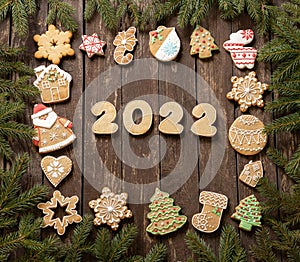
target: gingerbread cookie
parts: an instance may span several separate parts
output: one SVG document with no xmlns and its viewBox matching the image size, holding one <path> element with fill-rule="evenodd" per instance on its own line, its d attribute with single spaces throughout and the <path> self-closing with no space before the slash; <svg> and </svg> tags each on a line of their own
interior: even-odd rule
<svg viewBox="0 0 300 262">
<path fill-rule="evenodd" d="M 136 36 L 135 38 L 136 28 L 134 27 L 130 27 L 127 31 L 123 31 L 118 33 L 113 42 L 113 43 L 116 47 L 114 51 L 114 58 L 115 62 L 121 65 L 126 65 L 130 63 L 133 59 L 133 55 L 131 53 L 127 53 L 125 52 L 132 51 L 133 51 L 137 41 Z"/>
<path fill-rule="evenodd" d="M 32 116 L 34 127 L 36 135 L 33 137 L 33 141 L 34 145 L 39 147 L 39 153 L 42 154 L 51 152 L 62 148 L 72 144 L 76 137 L 72 130 L 72 122 L 71 122 L 65 118 L 60 117 L 53 111 L 51 107 L 47 107 L 42 104 L 36 104 L 34 107 L 34 111 Z"/>
<path fill-rule="evenodd" d="M 246 47 L 244 46 L 252 42 L 254 38 L 254 33 L 251 29 L 247 29 L 245 30 L 240 30 L 237 32 L 230 34 L 230 40 L 226 41 L 223 45 L 224 49 L 230 52 L 232 60 L 239 69 L 243 69 L 246 68 L 251 69 L 254 67 L 255 61 L 257 55 L 257 51 L 255 48 L 251 47 Z"/>
<path fill-rule="evenodd" d="M 64 56 L 73 56 L 75 53 L 70 44 L 70 40 L 72 36 L 72 31 L 67 31 L 65 32 L 57 30 L 54 25 L 49 25 L 48 30 L 43 34 L 34 36 L 34 40 L 38 45 L 38 51 L 35 52 L 35 57 L 39 59 L 42 58 L 46 58 L 54 64 L 60 64 L 60 59 Z"/>
<path fill-rule="evenodd" d="M 265 146 L 267 142 L 267 135 L 263 132 L 264 128 L 264 124 L 256 117 L 251 115 L 242 115 L 235 120 L 231 126 L 229 130 L 229 140 L 231 145 L 235 150 L 241 154 L 246 155 L 254 155 L 262 151 Z"/>
<path fill-rule="evenodd" d="M 104 53 L 103 48 L 106 44 L 106 42 L 102 40 L 99 39 L 97 34 L 95 33 L 90 36 L 88 35 L 82 35 L 82 43 L 79 47 L 80 50 L 86 51 L 88 57 L 90 58 L 94 55 L 96 54 L 97 55 L 104 56 Z"/>
<path fill-rule="evenodd" d="M 52 184 L 55 187 L 71 172 L 72 168 L 72 163 L 71 159 L 66 156 L 61 156 L 57 158 L 50 156 L 45 156 L 41 161 L 41 167 L 45 174 L 48 179 Z"/>
<path fill-rule="evenodd" d="M 72 80 L 72 76 L 68 73 L 61 69 L 56 65 L 52 64 L 47 67 L 43 65 L 36 68 L 34 70 L 37 77 L 33 84 L 41 91 L 40 95 L 43 103 L 55 103 L 62 102 L 68 99 L 70 95 L 70 84 Z"/>
<path fill-rule="evenodd" d="M 50 200 L 45 203 L 40 203 L 36 206 L 42 210 L 45 215 L 43 218 L 44 226 L 44 227 L 53 226 L 57 231 L 58 235 L 63 235 L 68 224 L 72 224 L 73 222 L 77 223 L 81 222 L 82 218 L 79 214 L 78 215 L 76 210 L 76 205 L 80 199 L 76 196 L 68 197 L 65 198 L 62 194 L 61 196 L 61 192 L 57 190 L 53 192 L 53 196 Z M 52 209 L 56 209 L 59 203 L 60 207 L 65 207 L 65 213 L 68 214 L 64 216 L 62 220 L 58 217 L 54 217 L 55 213 Z"/>
<path fill-rule="evenodd" d="M 179 52 L 180 48 L 180 40 L 176 32 L 175 27 L 171 27 L 159 26 L 156 30 L 152 31 L 149 32 L 150 39 L 149 41 L 149 45 L 150 51 L 153 56 L 160 61 L 165 62 L 174 60 L 177 56 Z"/>
<path fill-rule="evenodd" d="M 93 209 L 95 213 L 94 225 L 106 224 L 111 227 L 112 230 L 117 230 L 119 226 L 121 219 L 128 218 L 132 217 L 132 213 L 126 205 L 126 201 L 128 196 L 127 193 L 116 194 L 112 192 L 108 187 L 103 187 L 101 196 L 95 200 L 91 200 L 89 203 L 89 207 Z"/>
<path fill-rule="evenodd" d="M 190 46 L 191 46 L 190 54 L 192 55 L 199 54 L 199 58 L 202 59 L 208 58 L 212 56 L 212 51 L 219 50 L 218 46 L 214 43 L 214 38 L 213 38 L 208 30 L 200 26 L 197 26 L 193 32 L 191 36 Z"/>
<path fill-rule="evenodd" d="M 255 187 L 260 179 L 261 178 L 263 177 L 263 169 L 262 162 L 260 161 L 252 162 L 252 160 L 247 164 L 245 165 L 239 177 L 240 180 L 246 184 L 252 187 Z"/>
<path fill-rule="evenodd" d="M 262 216 L 261 213 L 261 208 L 260 204 L 254 195 L 251 195 L 241 200 L 239 205 L 235 208 L 235 213 L 230 217 L 233 219 L 239 220 L 240 221 L 239 228 L 243 229 L 247 231 L 251 231 L 252 227 L 252 226 L 256 226 L 261 227 L 261 223 L 260 221 Z"/>
<path fill-rule="evenodd" d="M 204 205 L 201 213 L 193 215 L 192 220 L 192 225 L 198 230 L 202 232 L 209 233 L 216 231 L 219 227 L 223 211 L 223 210 L 227 208 L 228 199 L 225 195 L 213 192 L 207 191 L 203 191 L 200 193 L 199 202 Z"/>
<path fill-rule="evenodd" d="M 147 226 L 146 231 L 155 235 L 163 235 L 174 232 L 183 226 L 187 222 L 187 217 L 178 213 L 182 209 L 178 206 L 174 206 L 174 199 L 170 198 L 168 193 L 161 191 L 157 187 L 154 194 L 150 199 L 151 203 L 149 206 L 152 211 L 147 214 L 147 218 L 151 220 L 151 223 Z"/>
<path fill-rule="evenodd" d="M 232 86 L 232 90 L 226 94 L 227 99 L 237 101 L 240 106 L 240 110 L 245 113 L 249 107 L 252 106 L 264 107 L 264 102 L 262 96 L 268 88 L 268 84 L 261 84 L 256 77 L 256 73 L 253 71 L 248 74 L 248 75 L 244 77 L 240 77 L 234 76 L 231 79 Z"/>
</svg>

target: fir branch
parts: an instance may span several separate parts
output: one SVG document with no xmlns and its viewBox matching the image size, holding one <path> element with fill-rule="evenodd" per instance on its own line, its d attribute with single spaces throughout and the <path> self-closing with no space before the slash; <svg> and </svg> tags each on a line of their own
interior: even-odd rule
<svg viewBox="0 0 300 262">
<path fill-rule="evenodd" d="M 197 2 L 195 6 L 191 6 L 191 8 L 196 8 L 196 9 L 192 11 L 196 12 L 191 16 L 191 19 L 190 24 L 194 26 L 198 25 L 201 20 L 205 18 L 212 7 L 214 3 L 214 0 L 204 0 L 200 1 L 195 1 Z M 181 24 L 179 21 L 179 24 L 183 27 L 184 24 Z"/>
<path fill-rule="evenodd" d="M 118 22 L 116 18 L 116 12 L 110 0 L 88 0 L 86 4 L 86 7 L 84 13 L 84 18 L 87 22 L 88 21 L 92 18 L 95 12 L 97 11 L 105 25 L 108 29 L 113 30 L 117 28 L 117 24 Z"/>
<path fill-rule="evenodd" d="M 270 90 L 274 90 L 275 91 L 280 95 L 284 96 L 288 96 L 292 98 L 295 97 L 299 97 L 300 95 L 300 79 L 296 79 L 299 78 L 293 74 L 290 79 L 276 84 L 272 84 L 269 88 Z"/>
<path fill-rule="evenodd" d="M 91 215 L 87 215 L 85 216 L 84 216 L 80 224 L 77 225 L 75 229 L 71 238 L 71 242 L 68 246 L 67 250 L 66 251 L 66 257 L 64 261 L 67 262 L 77 262 L 81 261 L 83 253 L 87 253 L 91 252 L 92 245 L 89 243 L 87 243 L 87 239 L 91 232 L 92 227 L 93 223 L 93 218 Z"/>
<path fill-rule="evenodd" d="M 181 6 L 178 13 L 178 17 L 177 19 L 178 23 L 182 28 L 189 24 L 191 22 L 192 14 L 192 13 L 195 9 L 194 10 L 196 2 L 197 1 L 192 0 L 188 0 L 186 1 L 182 1 Z"/>
<path fill-rule="evenodd" d="M 63 27 L 72 32 L 74 32 L 78 29 L 78 25 L 73 16 L 76 12 L 75 8 L 70 4 L 66 2 L 59 0 L 48 0 L 49 6 L 49 12 L 46 20 L 47 24 L 53 24 L 57 18 L 60 21 Z"/>
<path fill-rule="evenodd" d="M 220 236 L 219 255 L 219 260 L 220 262 L 233 261 L 246 261 L 247 259 L 246 253 L 244 249 L 241 246 L 240 239 L 239 241 L 239 236 L 235 230 L 232 226 L 224 226 L 222 229 L 221 238 Z"/>
<path fill-rule="evenodd" d="M 130 15 L 130 17 L 134 26 L 137 27 L 139 26 L 141 18 L 141 16 L 138 5 L 137 4 L 135 1 L 136 0 L 130 0 L 128 4 L 128 6 L 127 10 L 129 11 Z"/>
<path fill-rule="evenodd" d="M 0 21 L 2 21 L 11 13 L 12 17 L 12 21 L 16 31 L 18 35 L 22 37 L 26 36 L 29 30 L 27 29 L 29 28 L 28 21 L 30 16 L 36 13 L 36 5 L 35 0 L 0 0 Z"/>
<path fill-rule="evenodd" d="M 272 148 L 268 148 L 267 153 L 268 157 L 272 160 L 272 162 L 278 166 L 278 167 L 285 168 L 288 162 L 287 158 L 283 156 L 283 155 L 279 150 Z"/>
<path fill-rule="evenodd" d="M 100 262 L 107 262 L 110 254 L 111 244 L 110 246 L 111 236 L 109 230 L 106 228 L 100 228 L 97 233 L 94 245 L 93 254 L 98 260 Z"/>
<path fill-rule="evenodd" d="M 138 232 L 136 226 L 132 224 L 126 225 L 128 226 L 123 227 L 119 234 L 114 237 L 111 242 L 111 251 L 109 259 L 111 262 L 120 260 L 120 259 L 125 253 L 132 244 L 137 235 Z"/>
<path fill-rule="evenodd" d="M 276 256 L 272 249 L 272 243 L 269 230 L 267 228 L 263 227 L 263 228 L 255 233 L 256 239 L 256 245 L 252 246 L 251 247 L 251 252 L 255 258 L 256 257 L 259 261 L 266 262 L 277 262 Z"/>
<path fill-rule="evenodd" d="M 273 246 L 279 250 L 284 251 L 286 252 L 289 259 L 289 261 L 300 261 L 300 248 L 298 244 L 299 240 L 299 239 L 295 238 L 295 236 L 291 230 L 284 224 L 279 221 L 273 220 L 275 219 L 271 219 L 267 221 L 271 226 L 271 227 L 279 238 L 279 241 L 273 241 Z"/>
<path fill-rule="evenodd" d="M 300 183 L 300 144 L 298 144 L 298 148 L 297 149 L 291 158 L 289 162 L 286 166 L 285 170 L 289 176 L 293 179 L 298 183 Z"/>
<path fill-rule="evenodd" d="M 164 261 L 165 258 L 167 254 L 167 249 L 165 245 L 163 244 L 158 244 L 154 245 L 146 256 L 143 261 L 146 262 L 157 262 Z"/>
<path fill-rule="evenodd" d="M 298 97 L 294 97 L 294 99 L 292 99 L 289 97 L 283 97 L 268 103 L 267 104 L 264 109 L 268 112 L 272 112 L 277 113 L 284 112 L 289 113 L 287 112 L 298 111 L 300 108 L 300 96 Z"/>
<path fill-rule="evenodd" d="M 273 134 L 276 132 L 292 132 L 290 131 L 298 130 L 300 127 L 300 113 L 298 112 L 294 113 L 281 117 L 275 120 L 271 123 L 265 126 L 265 131 L 269 134 Z"/>
<path fill-rule="evenodd" d="M 185 238 L 185 241 L 188 247 L 199 259 L 199 261 L 208 262 L 217 262 L 218 260 L 212 250 L 206 243 L 203 239 L 199 239 L 201 238 L 194 232 L 188 231 Z"/>
<path fill-rule="evenodd" d="M 222 0 L 218 0 L 219 10 L 220 8 L 221 14 L 221 18 L 227 20 L 232 20 L 236 17 L 244 10 L 245 6 L 245 1 L 234 1 Z"/>
</svg>

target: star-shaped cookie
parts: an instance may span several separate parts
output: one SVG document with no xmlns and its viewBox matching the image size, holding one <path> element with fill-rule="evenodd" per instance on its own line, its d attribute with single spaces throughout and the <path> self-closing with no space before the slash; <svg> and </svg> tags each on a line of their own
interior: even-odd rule
<svg viewBox="0 0 300 262">
<path fill-rule="evenodd" d="M 232 86 L 232 90 L 226 94 L 227 99 L 237 101 L 240 106 L 241 112 L 246 112 L 250 106 L 254 106 L 263 107 L 264 103 L 262 96 L 268 88 L 268 84 L 261 84 L 256 77 L 256 73 L 253 71 L 248 74 L 248 75 L 244 77 L 240 77 L 234 76 L 231 79 Z"/>
<path fill-rule="evenodd" d="M 65 198 L 62 194 L 61 196 L 61 192 L 57 190 L 53 192 L 53 196 L 50 200 L 45 203 L 40 203 L 36 206 L 42 210 L 45 215 L 43 218 L 44 223 L 44 227 L 53 226 L 57 231 L 58 235 L 63 235 L 68 224 L 72 224 L 73 222 L 78 223 L 82 220 L 82 218 L 77 212 L 75 209 L 76 205 L 79 200 L 80 199 L 76 196 L 68 197 Z M 61 207 L 65 207 L 65 213 L 67 213 L 68 214 L 64 216 L 62 220 L 58 217 L 54 217 L 55 213 L 52 209 L 56 209 L 58 203 Z"/>
<path fill-rule="evenodd" d="M 90 58 L 94 55 L 96 54 L 99 55 L 104 56 L 104 53 L 103 48 L 106 44 L 106 42 L 102 40 L 99 39 L 97 34 L 95 33 L 94 32 L 91 36 L 87 35 L 82 35 L 82 43 L 79 47 L 80 50 L 86 51 L 88 57 Z"/>
</svg>

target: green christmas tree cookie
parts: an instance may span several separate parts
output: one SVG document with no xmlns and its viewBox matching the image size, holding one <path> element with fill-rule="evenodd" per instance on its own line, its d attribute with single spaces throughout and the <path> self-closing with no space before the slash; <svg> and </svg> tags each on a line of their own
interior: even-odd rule
<svg viewBox="0 0 300 262">
<path fill-rule="evenodd" d="M 254 226 L 261 226 L 261 224 L 260 220 L 262 216 L 261 213 L 261 209 L 260 204 L 254 195 L 251 195 L 241 200 L 240 203 L 235 209 L 236 212 L 230 217 L 237 220 L 240 220 L 239 228 L 243 229 L 247 231 L 251 231 L 253 225 Z"/>
<path fill-rule="evenodd" d="M 151 210 L 147 215 L 151 222 L 146 229 L 146 231 L 155 235 L 164 235 L 175 231 L 183 226 L 187 222 L 187 217 L 183 215 L 179 215 L 180 207 L 173 205 L 174 199 L 170 198 L 168 193 L 160 191 L 157 187 L 154 194 L 150 199 L 151 203 L 149 206 Z"/>
</svg>

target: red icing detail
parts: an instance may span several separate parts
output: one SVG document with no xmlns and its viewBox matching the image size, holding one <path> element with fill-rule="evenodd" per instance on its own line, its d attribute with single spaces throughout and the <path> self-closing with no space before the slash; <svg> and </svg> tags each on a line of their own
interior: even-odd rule
<svg viewBox="0 0 300 262">
<path fill-rule="evenodd" d="M 254 52 L 252 55 L 255 59 L 256 55 Z"/>
<path fill-rule="evenodd" d="M 196 48 L 196 51 L 199 51 L 199 48 Z"/>
<path fill-rule="evenodd" d="M 202 39 L 202 43 L 205 43 L 207 41 L 203 40 Z"/>
<path fill-rule="evenodd" d="M 236 55 L 234 52 L 232 55 L 235 59 Z"/>
<path fill-rule="evenodd" d="M 203 32 L 203 29 L 201 27 L 200 32 Z"/>
<path fill-rule="evenodd" d="M 196 31 L 195 36 L 198 36 L 198 33 Z"/>
<path fill-rule="evenodd" d="M 246 55 L 244 52 L 242 55 L 245 59 Z"/>
<path fill-rule="evenodd" d="M 215 46 L 213 45 L 210 47 L 215 48 Z"/>
</svg>

